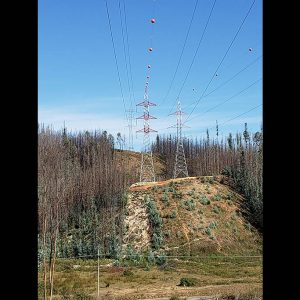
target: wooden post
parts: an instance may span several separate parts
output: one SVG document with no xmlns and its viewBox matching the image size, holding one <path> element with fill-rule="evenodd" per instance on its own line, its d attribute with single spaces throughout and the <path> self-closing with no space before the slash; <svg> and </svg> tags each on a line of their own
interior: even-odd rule
<svg viewBox="0 0 300 300">
<path fill-rule="evenodd" d="M 97 297 L 99 300 L 99 291 L 100 293 L 99 286 L 99 282 L 100 284 L 99 277 L 100 272 L 99 257 L 100 253 L 99 252 L 99 245 L 98 247 L 98 276 L 97 274 L 98 279 L 97 292 Z"/>
</svg>

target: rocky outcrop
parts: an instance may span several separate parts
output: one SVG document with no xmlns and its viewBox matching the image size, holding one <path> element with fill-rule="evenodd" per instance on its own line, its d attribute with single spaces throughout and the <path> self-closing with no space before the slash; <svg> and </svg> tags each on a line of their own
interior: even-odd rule
<svg viewBox="0 0 300 300">
<path fill-rule="evenodd" d="M 124 229 L 123 246 L 123 250 L 130 246 L 136 250 L 139 251 L 147 250 L 151 246 L 150 225 L 146 206 L 144 200 L 144 193 L 138 192 L 133 192 L 128 194 L 128 199 L 126 215 L 124 221 Z"/>
</svg>

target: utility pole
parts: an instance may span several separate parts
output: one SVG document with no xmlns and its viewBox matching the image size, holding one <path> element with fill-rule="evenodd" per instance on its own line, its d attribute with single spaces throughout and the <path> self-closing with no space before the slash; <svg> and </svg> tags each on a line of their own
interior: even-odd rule
<svg viewBox="0 0 300 300">
<path fill-rule="evenodd" d="M 146 82 L 144 97 L 144 101 L 136 105 L 139 106 L 143 106 L 143 115 L 136 119 L 144 119 L 144 127 L 136 132 L 144 132 L 143 142 L 143 146 L 141 162 L 140 177 L 140 182 L 151 182 L 155 181 L 155 174 L 153 160 L 152 151 L 150 141 L 150 132 L 158 132 L 150 128 L 149 121 L 151 119 L 156 119 L 156 117 L 151 116 L 149 112 L 149 106 L 156 106 L 156 103 L 149 102 L 148 97 L 148 82 Z"/>
<path fill-rule="evenodd" d="M 98 278 L 97 283 L 97 299 L 101 299 L 99 298 L 100 296 L 100 267 L 99 258 L 100 254 L 99 245 L 98 246 L 98 250 L 97 255 L 98 253 L 97 257 L 98 255 L 97 259 L 98 257 L 97 261 L 98 259 L 98 265 L 97 280 Z"/>
<path fill-rule="evenodd" d="M 184 150 L 183 144 L 182 131 L 182 127 L 187 127 L 189 126 L 185 126 L 182 122 L 182 115 L 184 114 L 181 109 L 181 105 L 179 99 L 177 101 L 177 111 L 169 115 L 176 115 L 177 122 L 176 125 L 171 126 L 170 128 L 172 128 L 176 127 L 177 129 L 177 145 L 176 149 L 175 162 L 173 176 L 174 179 L 180 176 L 181 174 L 181 177 L 188 177 L 188 172 L 187 167 Z"/>
</svg>

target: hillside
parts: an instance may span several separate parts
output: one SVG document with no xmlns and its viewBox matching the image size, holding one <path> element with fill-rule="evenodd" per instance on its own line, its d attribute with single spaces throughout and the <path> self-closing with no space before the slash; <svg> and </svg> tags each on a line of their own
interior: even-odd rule
<svg viewBox="0 0 300 300">
<path fill-rule="evenodd" d="M 137 250 L 143 251 L 150 248 L 163 251 L 169 255 L 229 254 L 250 255 L 261 254 L 261 238 L 257 231 L 247 221 L 243 215 L 242 210 L 243 197 L 236 193 L 228 186 L 224 184 L 221 177 L 204 176 L 200 177 L 191 177 L 152 183 L 136 183 L 129 188 L 127 210 L 125 221 L 125 230 L 124 247 L 131 246 Z"/>
<path fill-rule="evenodd" d="M 115 155 L 119 165 L 121 166 L 123 163 L 126 171 L 126 176 L 131 179 L 132 182 L 136 182 L 138 180 L 140 172 L 141 156 L 141 152 L 138 152 L 126 150 L 122 150 L 116 149 L 115 151 Z M 154 167 L 157 179 L 157 180 L 161 180 L 164 178 L 165 168 L 166 170 L 165 162 L 158 157 L 157 155 L 153 155 L 153 159 Z"/>
</svg>

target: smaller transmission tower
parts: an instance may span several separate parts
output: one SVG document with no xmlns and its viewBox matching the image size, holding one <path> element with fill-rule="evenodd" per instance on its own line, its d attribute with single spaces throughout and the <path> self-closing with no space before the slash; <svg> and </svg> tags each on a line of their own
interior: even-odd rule
<svg viewBox="0 0 300 300">
<path fill-rule="evenodd" d="M 150 139 L 150 133 L 156 131 L 150 128 L 149 121 L 151 119 L 157 119 L 149 114 L 149 106 L 156 106 L 156 104 L 149 102 L 148 97 L 148 81 L 146 84 L 144 97 L 144 101 L 136 105 L 139 106 L 143 106 L 144 111 L 143 115 L 136 119 L 144 119 L 144 127 L 136 132 L 143 132 L 144 134 L 143 143 L 143 147 L 141 165 L 140 178 L 140 182 L 155 182 L 155 176 L 153 160 Z"/>
<path fill-rule="evenodd" d="M 128 150 L 133 150 L 133 127 L 135 127 L 135 125 L 133 123 L 135 110 L 131 108 L 132 109 L 126 110 L 127 114 L 127 118 L 128 124 L 126 127 L 128 127 Z"/>
<path fill-rule="evenodd" d="M 182 127 L 189 127 L 182 124 L 182 115 L 184 114 L 181 109 L 181 105 L 179 100 L 177 100 L 177 108 L 176 112 L 175 112 L 170 115 L 176 115 L 177 121 L 176 125 L 171 126 L 171 128 L 177 127 L 177 143 L 175 161 L 173 176 L 174 179 L 180 176 L 181 174 L 181 177 L 188 177 L 188 172 L 187 167 L 184 150 L 183 144 L 182 131 Z"/>
</svg>

